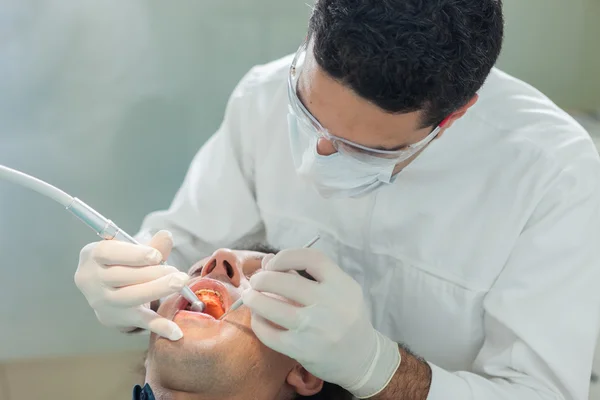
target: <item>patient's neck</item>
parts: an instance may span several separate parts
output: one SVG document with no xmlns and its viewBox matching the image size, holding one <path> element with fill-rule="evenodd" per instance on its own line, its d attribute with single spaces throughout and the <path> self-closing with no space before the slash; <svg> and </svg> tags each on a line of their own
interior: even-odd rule
<svg viewBox="0 0 600 400">
<path fill-rule="evenodd" d="M 231 394 L 227 396 L 223 396 L 222 394 L 217 395 L 209 393 L 195 393 L 185 392 L 164 388 L 155 381 L 146 377 L 146 382 L 152 390 L 156 400 L 237 400 L 260 399 L 266 399 L 271 398 L 276 399 L 281 398 L 281 394 L 265 393 L 265 391 L 261 389 L 259 384 L 254 387 L 240 389 L 237 394 Z"/>
<path fill-rule="evenodd" d="M 190 393 L 173 390 L 166 389 L 148 382 L 155 396 L 156 400 L 220 400 L 218 399 L 227 400 L 246 400 L 255 397 L 251 396 L 249 398 L 248 392 L 242 393 L 238 396 L 229 397 L 215 396 L 210 394 L 204 393 Z"/>
<path fill-rule="evenodd" d="M 221 396 L 216 397 L 204 394 L 193 393 L 189 393 L 167 390 L 161 388 L 153 389 L 152 387 L 156 400 L 216 400 L 220 399 L 227 400 L 246 400 L 252 398 L 245 394 L 240 397 L 230 397 L 224 398 Z"/>
</svg>

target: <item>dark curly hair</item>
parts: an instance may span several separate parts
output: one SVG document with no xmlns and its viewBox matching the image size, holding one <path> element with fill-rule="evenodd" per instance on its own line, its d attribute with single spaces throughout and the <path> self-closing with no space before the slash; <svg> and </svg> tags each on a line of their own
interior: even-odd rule
<svg viewBox="0 0 600 400">
<path fill-rule="evenodd" d="M 446 117 L 467 103 L 482 86 L 498 58 L 502 45 L 504 24 L 501 0 L 317 0 L 309 24 L 309 38 L 314 41 L 313 52 L 318 65 L 330 76 L 376 106 L 390 113 L 406 113 L 422 110 L 422 128 L 437 125 Z"/>
</svg>

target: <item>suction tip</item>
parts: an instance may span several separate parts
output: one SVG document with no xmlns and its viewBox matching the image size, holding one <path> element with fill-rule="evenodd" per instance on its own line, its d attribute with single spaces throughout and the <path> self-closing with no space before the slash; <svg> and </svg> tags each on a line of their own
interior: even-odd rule
<svg viewBox="0 0 600 400">
<path fill-rule="evenodd" d="M 203 312 L 205 308 L 205 304 L 199 300 L 192 303 L 191 302 L 190 308 L 194 311 L 199 312 Z"/>
</svg>

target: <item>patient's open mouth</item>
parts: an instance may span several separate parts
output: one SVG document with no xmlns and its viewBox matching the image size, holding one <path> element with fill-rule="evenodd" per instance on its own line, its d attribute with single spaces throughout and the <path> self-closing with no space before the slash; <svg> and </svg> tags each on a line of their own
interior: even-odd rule
<svg viewBox="0 0 600 400">
<path fill-rule="evenodd" d="M 225 313 L 225 303 L 223 298 L 221 294 L 215 290 L 207 289 L 200 289 L 194 292 L 199 300 L 203 302 L 206 307 L 203 313 L 212 316 L 213 318 L 218 319 Z M 189 303 L 184 310 L 191 311 Z"/>
<path fill-rule="evenodd" d="M 206 319 L 216 321 L 231 307 L 231 305 L 236 299 L 232 298 L 232 294 L 227 284 L 215 279 L 205 277 L 192 281 L 189 287 L 206 306 L 203 312 L 199 313 L 190 309 L 190 304 L 181 294 L 176 305 L 176 313 L 181 312 L 188 317 Z"/>
</svg>

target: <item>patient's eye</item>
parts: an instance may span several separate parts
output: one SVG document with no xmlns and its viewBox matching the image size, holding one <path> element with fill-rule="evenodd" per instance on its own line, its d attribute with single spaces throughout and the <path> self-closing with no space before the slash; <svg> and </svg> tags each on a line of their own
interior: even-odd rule
<svg viewBox="0 0 600 400">
<path fill-rule="evenodd" d="M 250 279 L 255 273 L 259 272 L 262 268 L 256 268 L 258 269 L 254 269 L 254 270 L 249 272 L 245 272 L 245 275 L 247 279 Z"/>
<path fill-rule="evenodd" d="M 192 267 L 188 273 L 188 275 L 192 277 L 201 274 L 202 271 L 205 265 L 206 264 L 200 264 L 202 265 L 197 265 Z"/>
<path fill-rule="evenodd" d="M 263 257 L 264 259 L 264 254 L 257 254 L 249 257 L 245 259 L 242 265 L 243 275 L 248 279 L 257 272 L 261 270 L 261 265 Z"/>
</svg>

